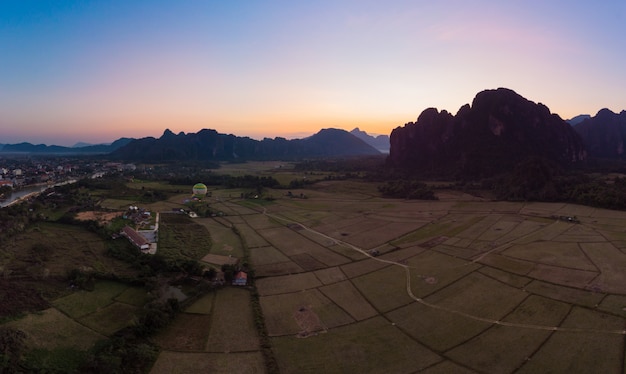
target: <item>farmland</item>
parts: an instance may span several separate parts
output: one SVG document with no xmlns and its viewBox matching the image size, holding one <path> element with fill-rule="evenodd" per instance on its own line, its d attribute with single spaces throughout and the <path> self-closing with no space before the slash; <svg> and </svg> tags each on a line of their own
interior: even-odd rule
<svg viewBox="0 0 626 374">
<path fill-rule="evenodd" d="M 492 202 L 461 195 L 437 202 L 387 200 L 365 193 L 365 186 L 352 196 L 336 182 L 324 182 L 307 191 L 307 200 L 281 197 L 241 216 L 246 220 L 233 219 L 243 233 L 253 233 L 252 264 L 273 271 L 260 272 L 256 284 L 273 352 L 282 373 L 325 372 L 535 372 L 539 371 L 568 372 L 600 371 L 623 373 L 626 318 L 626 283 L 622 280 L 626 250 L 623 240 L 626 213 L 565 204 Z M 576 217 L 579 224 L 553 218 L 565 215 Z"/>
<path fill-rule="evenodd" d="M 626 213 L 561 203 L 496 202 L 450 190 L 438 190 L 439 201 L 402 200 L 381 198 L 373 182 L 324 180 L 303 189 L 264 191 L 272 199 L 243 198 L 239 191 L 214 188 L 206 201 L 220 216 L 193 218 L 169 213 L 163 220 L 158 244 L 165 258 L 197 260 L 214 268 L 235 259 L 250 266 L 251 282 L 247 287 L 223 286 L 192 301 L 170 323 L 149 339 L 160 348 L 151 373 L 229 372 L 248 373 L 274 372 L 289 373 L 442 373 L 585 372 L 624 373 L 626 357 Z M 113 281 L 98 281 L 91 292 L 61 290 L 47 296 L 51 303 L 46 309 L 4 323 L 27 332 L 29 346 L 49 352 L 63 348 L 75 353 L 129 325 L 148 300 L 145 289 Z M 87 231 L 67 225 L 44 223 L 7 243 L 22 250 L 2 250 L 5 278 L 15 275 L 43 278 L 61 274 L 69 266 L 86 266 L 122 276 L 132 275 L 133 269 L 103 256 L 105 244 Z M 256 175 L 278 175 L 281 180 L 303 177 L 295 169 L 268 163 L 232 165 L 222 171 L 245 175 L 254 167 Z M 182 206 L 178 193 L 161 202 L 150 203 L 153 210 Z M 36 241 L 52 242 L 50 249 L 36 247 Z M 51 325 L 63 326 L 63 334 L 51 330 Z M 161 184 L 152 182 L 144 184 L 157 190 Z M 72 260 L 62 257 L 66 246 Z"/>
</svg>

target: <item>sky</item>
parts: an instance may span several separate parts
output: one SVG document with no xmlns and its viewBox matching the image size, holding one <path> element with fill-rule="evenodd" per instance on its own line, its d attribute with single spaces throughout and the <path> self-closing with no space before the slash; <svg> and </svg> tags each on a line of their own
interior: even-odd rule
<svg viewBox="0 0 626 374">
<path fill-rule="evenodd" d="M 300 0 L 223 0 L 107 0 L 0 0 L 0 144 L 26 142 L 72 146 L 75 142 L 104 143 L 123 137 L 160 137 L 165 130 L 189 133 L 206 128 L 240 136 L 302 138 L 325 128 L 360 129 L 371 134 L 389 134 L 395 128 L 415 120 L 424 109 L 433 107 L 455 113 L 481 90 L 507 87 L 534 102 L 541 102 L 565 119 L 607 108 L 617 112 L 626 109 L 626 0 L 535 0 L 513 1 L 489 0 Z"/>
</svg>

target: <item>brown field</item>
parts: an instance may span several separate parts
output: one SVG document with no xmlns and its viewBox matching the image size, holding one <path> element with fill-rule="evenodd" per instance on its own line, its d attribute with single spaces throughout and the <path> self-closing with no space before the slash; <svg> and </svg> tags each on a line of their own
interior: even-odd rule
<svg viewBox="0 0 626 374">
<path fill-rule="evenodd" d="M 287 293 L 295 292 L 318 287 L 322 285 L 314 273 L 310 272 L 308 273 L 296 274 L 283 276 L 259 279 L 256 284 L 258 292 L 262 296 Z"/>
<path fill-rule="evenodd" d="M 377 311 L 373 308 L 349 281 L 343 281 L 345 282 L 336 283 L 326 286 L 320 288 L 320 291 L 326 296 L 351 315 L 355 320 L 360 321 L 377 315 Z"/>
<path fill-rule="evenodd" d="M 86 211 L 84 212 L 80 212 L 76 214 L 76 219 L 81 220 L 92 220 L 96 221 L 101 224 L 105 224 L 109 222 L 115 218 L 122 215 L 124 212 L 114 212 L 92 211 Z"/>
<path fill-rule="evenodd" d="M 291 336 L 278 337 L 271 340 L 277 357 L 281 373 L 325 373 L 329 372 L 346 373 L 407 373 L 414 372 L 434 364 L 441 360 L 439 356 L 416 342 L 383 318 L 378 317 L 340 327 L 331 331 L 304 339 Z"/>
<path fill-rule="evenodd" d="M 242 374 L 260 374 L 265 373 L 265 368 L 263 358 L 260 352 L 226 353 L 191 353 L 163 351 L 159 356 L 155 364 L 150 372 L 152 374 L 193 374 L 200 373 L 223 374 L 241 373 Z"/>
<path fill-rule="evenodd" d="M 311 309 L 319 319 L 324 330 L 351 323 L 355 321 L 347 313 L 325 296 L 319 290 L 309 290 L 295 293 L 265 296 L 260 299 L 269 336 L 296 335 L 303 331 L 294 314 L 302 308 Z"/>
<path fill-rule="evenodd" d="M 253 315 L 250 303 L 250 294 L 248 290 L 235 288 L 221 290 L 217 293 L 214 301 L 213 312 L 211 316 L 211 325 L 209 337 L 204 350 L 211 352 L 225 352 L 223 353 L 254 351 L 260 348 L 258 335 L 254 324 Z"/>
</svg>

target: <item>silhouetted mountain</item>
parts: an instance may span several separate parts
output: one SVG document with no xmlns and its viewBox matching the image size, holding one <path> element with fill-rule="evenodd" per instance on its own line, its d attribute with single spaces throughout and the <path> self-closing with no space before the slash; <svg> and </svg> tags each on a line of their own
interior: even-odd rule
<svg viewBox="0 0 626 374">
<path fill-rule="evenodd" d="M 590 157 L 614 159 L 625 159 L 626 157 L 624 144 L 626 140 L 626 111 L 617 114 L 606 108 L 601 110 L 593 117 L 586 119 L 573 128 L 580 135 L 584 142 L 588 151 Z"/>
<path fill-rule="evenodd" d="M 587 119 L 591 118 L 591 116 L 587 114 L 581 114 L 565 121 L 571 125 L 571 126 L 575 126 Z"/>
<path fill-rule="evenodd" d="M 65 154 L 69 155 L 84 154 L 104 154 L 109 153 L 117 149 L 133 140 L 132 138 L 121 138 L 108 145 L 104 144 L 79 147 L 68 147 L 53 145 L 48 146 L 43 144 L 34 145 L 30 143 L 26 142 L 15 144 L 6 144 L 0 148 L 0 153 L 18 153 L 41 154 Z"/>
<path fill-rule="evenodd" d="M 361 131 L 358 127 L 349 132 L 364 141 L 368 144 L 380 151 L 384 153 L 388 153 L 390 148 L 389 135 L 379 135 L 375 137 L 371 135 L 364 131 Z"/>
<path fill-rule="evenodd" d="M 475 177 L 489 176 L 508 171 L 521 162 L 531 158 L 542 158 L 560 165 L 567 165 L 584 160 L 587 155 L 581 139 L 568 124 L 557 115 L 551 113 L 546 106 L 529 101 L 511 90 L 503 88 L 479 92 L 474 99 L 471 106 L 467 104 L 461 107 L 455 116 L 444 110 L 440 112 L 434 108 L 424 110 L 415 123 L 409 123 L 393 130 L 390 139 L 391 144 L 389 161 L 392 165 L 415 173 L 452 176 Z"/>
<path fill-rule="evenodd" d="M 83 142 L 78 142 L 71 146 L 71 148 L 78 148 L 90 146 L 92 146 L 95 144 Z"/>
<path fill-rule="evenodd" d="M 312 136 L 302 139 L 288 140 L 284 138 L 266 139 L 259 141 L 246 137 L 238 137 L 234 135 L 221 134 L 214 130 L 204 129 L 196 133 L 183 133 L 175 134 L 167 129 L 159 139 L 151 137 L 135 140 L 114 152 L 110 156 L 117 159 L 132 160 L 166 161 L 179 160 L 263 160 L 280 159 L 284 160 L 325 157 L 367 155 L 380 154 L 377 150 L 351 134 L 343 130 L 333 129 L 324 129 Z"/>
</svg>

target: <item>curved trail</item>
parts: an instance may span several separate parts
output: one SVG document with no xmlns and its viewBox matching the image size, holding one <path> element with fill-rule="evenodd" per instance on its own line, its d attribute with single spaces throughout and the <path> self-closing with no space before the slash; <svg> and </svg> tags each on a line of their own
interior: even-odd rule
<svg viewBox="0 0 626 374">
<path fill-rule="evenodd" d="M 330 240 L 335 244 L 344 246 L 356 251 L 376 261 L 400 267 L 404 269 L 406 276 L 406 291 L 409 297 L 415 301 L 427 307 L 458 315 L 466 318 L 494 325 L 538 330 L 551 331 L 571 332 L 592 333 L 626 335 L 626 330 L 608 330 L 570 327 L 550 326 L 517 323 L 497 320 L 473 315 L 461 311 L 430 303 L 414 295 L 411 286 L 411 279 L 410 266 L 395 261 L 387 260 L 373 256 L 365 250 L 343 241 L 329 236 L 313 229 L 299 222 L 268 213 L 266 208 L 263 208 L 263 214 L 271 218 L 281 221 L 300 225 L 303 229 Z"/>
</svg>

